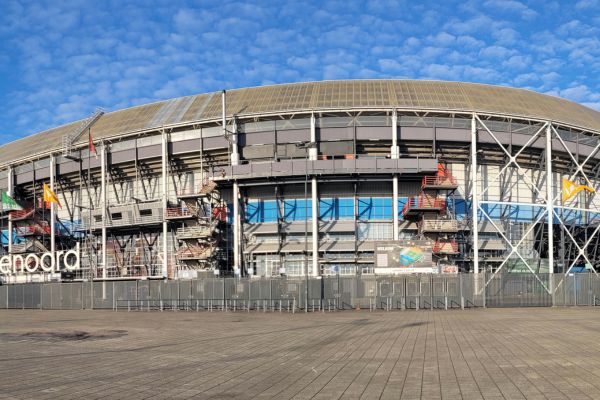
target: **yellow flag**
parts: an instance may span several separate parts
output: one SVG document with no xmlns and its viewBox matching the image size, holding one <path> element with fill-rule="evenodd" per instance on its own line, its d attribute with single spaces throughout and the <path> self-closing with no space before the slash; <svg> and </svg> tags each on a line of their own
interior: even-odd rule
<svg viewBox="0 0 600 400">
<path fill-rule="evenodd" d="M 58 206 L 62 208 L 62 207 L 56 195 L 50 188 L 47 184 L 43 183 L 43 201 L 47 203 L 54 203 L 58 204 Z"/>
<path fill-rule="evenodd" d="M 563 187 L 562 192 L 562 201 L 564 202 L 570 199 L 583 190 L 586 190 L 591 193 L 595 193 L 594 189 L 586 185 L 581 185 L 571 181 L 563 177 L 562 182 Z"/>
</svg>

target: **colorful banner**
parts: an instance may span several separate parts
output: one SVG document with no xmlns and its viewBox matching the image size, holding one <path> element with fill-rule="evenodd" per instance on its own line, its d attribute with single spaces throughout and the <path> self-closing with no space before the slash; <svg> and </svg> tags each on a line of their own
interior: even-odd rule
<svg viewBox="0 0 600 400">
<path fill-rule="evenodd" d="M 439 268 L 432 262 L 432 247 L 430 242 L 425 240 L 408 240 L 406 241 L 397 241 L 379 242 L 375 244 L 375 273 L 386 274 L 427 273 L 439 273 Z"/>
</svg>

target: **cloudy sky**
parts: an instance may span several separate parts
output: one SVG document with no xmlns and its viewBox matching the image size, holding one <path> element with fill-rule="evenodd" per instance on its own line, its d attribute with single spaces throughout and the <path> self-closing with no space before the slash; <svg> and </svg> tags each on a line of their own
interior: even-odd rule
<svg viewBox="0 0 600 400">
<path fill-rule="evenodd" d="M 264 1 L 248 2 L 167 0 L 23 1 L 1 0 L 0 8 L 0 144 L 42 130 L 88 116 L 97 106 L 112 110 L 173 97 L 231 88 L 290 82 L 355 78 L 408 78 L 469 81 L 521 87 L 567 98 L 600 110 L 600 0 L 558 1 L 541 0 L 349 1 Z"/>
</svg>

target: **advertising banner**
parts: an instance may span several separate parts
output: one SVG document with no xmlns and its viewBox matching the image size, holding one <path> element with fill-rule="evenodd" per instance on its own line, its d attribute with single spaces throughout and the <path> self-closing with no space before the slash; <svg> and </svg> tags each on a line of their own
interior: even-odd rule
<svg viewBox="0 0 600 400">
<path fill-rule="evenodd" d="M 393 241 L 379 242 L 375 244 L 375 274 L 401 274 L 424 273 L 439 273 L 439 268 L 432 262 L 432 247 L 429 241 L 423 240 L 407 240 L 403 241 Z"/>
</svg>

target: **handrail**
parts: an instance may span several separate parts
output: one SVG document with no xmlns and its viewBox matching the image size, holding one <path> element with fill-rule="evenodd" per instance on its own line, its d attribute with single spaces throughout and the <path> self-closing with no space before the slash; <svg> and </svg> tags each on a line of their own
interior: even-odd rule
<svg viewBox="0 0 600 400">
<path fill-rule="evenodd" d="M 453 176 L 449 175 L 439 175 L 437 176 L 427 176 L 423 177 L 422 182 L 422 188 L 429 186 L 437 186 L 441 187 L 450 186 L 457 186 L 457 181 Z"/>
<path fill-rule="evenodd" d="M 435 253 L 441 253 L 439 252 L 447 251 L 447 247 L 451 247 L 450 248 L 454 254 L 458 252 L 458 244 L 456 240 L 449 240 L 445 241 L 443 240 L 439 240 L 434 243 L 432 250 Z"/>
<path fill-rule="evenodd" d="M 421 223 L 423 229 L 441 231 L 458 231 L 458 222 L 455 220 L 446 220 L 442 219 L 440 220 L 423 220 Z"/>
<path fill-rule="evenodd" d="M 402 213 L 404 215 L 412 209 L 438 209 L 443 212 L 446 208 L 446 199 L 439 197 L 435 197 L 420 195 L 422 196 L 413 197 L 408 199 L 403 208 Z"/>
<path fill-rule="evenodd" d="M 186 217 L 191 216 L 193 215 L 189 209 L 180 207 L 174 207 L 176 208 L 170 207 L 172 208 L 166 208 L 165 210 L 165 214 L 167 218 L 170 217 Z"/>
</svg>

